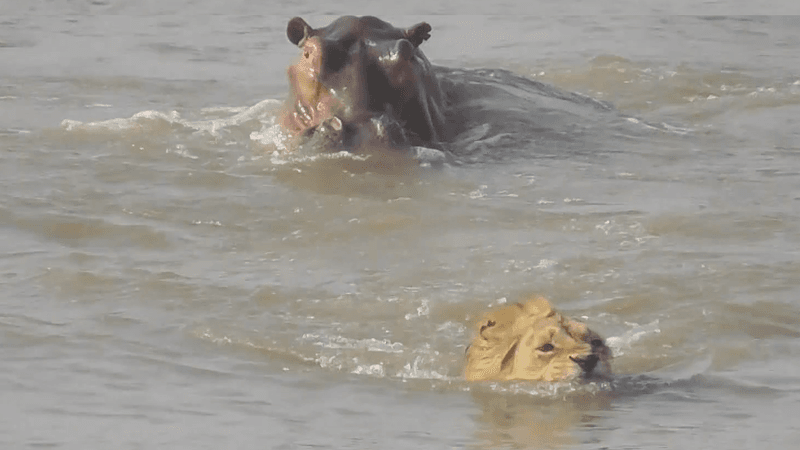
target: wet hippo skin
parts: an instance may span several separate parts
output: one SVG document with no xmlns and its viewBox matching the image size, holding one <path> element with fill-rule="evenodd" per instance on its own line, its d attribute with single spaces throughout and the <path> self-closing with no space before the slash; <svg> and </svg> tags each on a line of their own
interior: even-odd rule
<svg viewBox="0 0 800 450">
<path fill-rule="evenodd" d="M 288 68 L 290 94 L 280 120 L 285 129 L 295 136 L 321 136 L 325 140 L 351 148 L 377 141 L 391 145 L 436 145 L 444 134 L 443 96 L 432 66 L 419 48 L 422 43 L 430 37 L 431 26 L 423 22 L 406 29 L 397 28 L 375 17 L 343 16 L 323 28 L 313 28 L 300 17 L 291 18 L 287 26 L 287 38 L 302 50 L 299 60 Z"/>
</svg>

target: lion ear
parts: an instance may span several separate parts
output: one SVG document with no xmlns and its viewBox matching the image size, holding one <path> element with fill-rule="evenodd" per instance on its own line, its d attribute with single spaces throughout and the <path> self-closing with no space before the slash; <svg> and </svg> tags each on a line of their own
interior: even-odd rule
<svg viewBox="0 0 800 450">
<path fill-rule="evenodd" d="M 480 337 L 486 340 L 487 338 L 483 336 L 483 334 L 484 330 L 495 325 L 497 323 L 493 320 L 487 320 L 481 324 L 479 329 L 479 333 Z"/>
<path fill-rule="evenodd" d="M 537 296 L 526 302 L 523 308 L 527 314 L 540 317 L 545 317 L 551 314 L 553 309 L 551 304 L 545 297 Z"/>
</svg>

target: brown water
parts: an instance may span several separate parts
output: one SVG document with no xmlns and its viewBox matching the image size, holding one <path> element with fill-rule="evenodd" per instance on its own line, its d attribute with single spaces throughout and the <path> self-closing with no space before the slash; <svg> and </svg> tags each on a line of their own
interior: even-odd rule
<svg viewBox="0 0 800 450">
<path fill-rule="evenodd" d="M 580 139 L 554 140 L 521 126 L 500 138 L 479 127 L 455 148 L 456 162 L 437 168 L 394 157 L 286 152 L 272 124 L 286 89 L 284 70 L 297 51 L 285 40 L 285 22 L 300 13 L 313 25 L 327 24 L 331 17 L 309 16 L 310 6 L 267 11 L 243 1 L 221 6 L 201 1 L 190 15 L 168 1 L 159 6 L 33 2 L 25 9 L 4 8 L 0 21 L 0 294 L 1 375 L 0 442 L 4 448 L 588 448 L 794 448 L 800 441 L 796 417 L 800 411 L 800 258 L 800 21 L 794 17 L 721 18 L 680 17 L 386 16 L 400 26 L 427 20 L 435 27 L 425 52 L 434 63 L 451 67 L 495 67 L 615 104 L 614 119 L 583 108 L 586 118 L 564 125 L 587 131 Z M 533 293 L 545 294 L 559 309 L 583 319 L 606 338 L 615 353 L 616 380 L 608 384 L 465 383 L 461 371 L 474 317 L 489 306 L 522 299 Z"/>
</svg>

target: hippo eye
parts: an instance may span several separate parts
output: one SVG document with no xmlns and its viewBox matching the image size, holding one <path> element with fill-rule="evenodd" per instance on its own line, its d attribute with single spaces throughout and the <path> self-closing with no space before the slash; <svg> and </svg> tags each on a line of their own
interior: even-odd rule
<svg viewBox="0 0 800 450">
<path fill-rule="evenodd" d="M 305 51 L 304 53 L 304 57 L 307 59 L 308 57 L 309 59 L 310 53 L 309 51 Z"/>
<path fill-rule="evenodd" d="M 538 348 L 538 350 L 547 353 L 545 352 L 550 352 L 554 350 L 555 347 L 552 344 L 548 343 L 547 343 Z"/>
<path fill-rule="evenodd" d="M 592 341 L 591 339 L 590 345 L 593 347 L 600 347 L 604 345 L 603 341 L 600 339 L 593 339 Z"/>
</svg>

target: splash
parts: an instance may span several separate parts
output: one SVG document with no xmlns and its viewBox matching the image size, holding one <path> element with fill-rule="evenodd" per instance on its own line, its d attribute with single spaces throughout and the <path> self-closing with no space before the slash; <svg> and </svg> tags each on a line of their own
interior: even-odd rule
<svg viewBox="0 0 800 450">
<path fill-rule="evenodd" d="M 578 381 L 544 382 L 523 381 L 501 382 L 484 382 L 472 383 L 466 386 L 464 390 L 478 390 L 487 389 L 492 392 L 549 399 L 563 399 L 577 395 L 598 395 L 615 391 L 616 387 L 614 381 L 604 380 L 586 382 Z"/>
<path fill-rule="evenodd" d="M 614 358 L 624 354 L 624 350 L 631 348 L 631 345 L 635 342 L 650 334 L 657 334 L 661 332 L 658 319 L 657 319 L 647 324 L 642 325 L 626 322 L 626 324 L 631 328 L 620 336 L 607 338 L 606 341 L 607 346 L 612 350 Z"/>
<path fill-rule="evenodd" d="M 169 114 L 160 112 L 147 110 L 137 113 L 129 118 L 118 118 L 101 121 L 86 123 L 74 120 L 66 119 L 61 122 L 61 126 L 65 131 L 70 132 L 80 131 L 87 132 L 108 132 L 117 133 L 125 131 L 139 131 L 144 132 L 151 128 L 164 123 L 168 124 L 181 123 L 180 116 L 177 111 L 173 111 Z"/>
<path fill-rule="evenodd" d="M 423 355 L 418 355 L 413 361 L 413 362 L 405 364 L 401 370 L 396 375 L 396 377 L 404 380 L 409 379 L 442 380 L 450 380 L 451 378 L 439 372 L 432 367 L 432 361 L 427 357 Z"/>
<path fill-rule="evenodd" d="M 68 119 L 61 121 L 61 128 L 69 133 L 79 131 L 93 133 L 109 132 L 114 133 L 133 131 L 145 133 L 156 131 L 160 128 L 165 126 L 170 129 L 177 127 L 218 138 L 225 132 L 249 122 L 254 121 L 270 126 L 275 123 L 275 112 L 282 102 L 274 99 L 267 99 L 249 107 L 220 107 L 201 109 L 200 114 L 206 116 L 224 116 L 201 120 L 191 120 L 182 118 L 180 112 L 174 111 L 167 113 L 149 110 L 139 112 L 128 118 L 117 118 L 92 122 L 84 122 Z M 274 135 L 272 143 L 280 143 L 284 137 Z"/>
<path fill-rule="evenodd" d="M 378 340 L 373 338 L 365 339 L 352 339 L 340 336 L 330 336 L 310 333 L 306 333 L 300 339 L 304 341 L 311 341 L 316 345 L 330 349 L 361 349 L 372 352 L 397 353 L 403 353 L 404 347 L 402 343 L 396 342 L 392 342 L 388 339 Z"/>
</svg>

